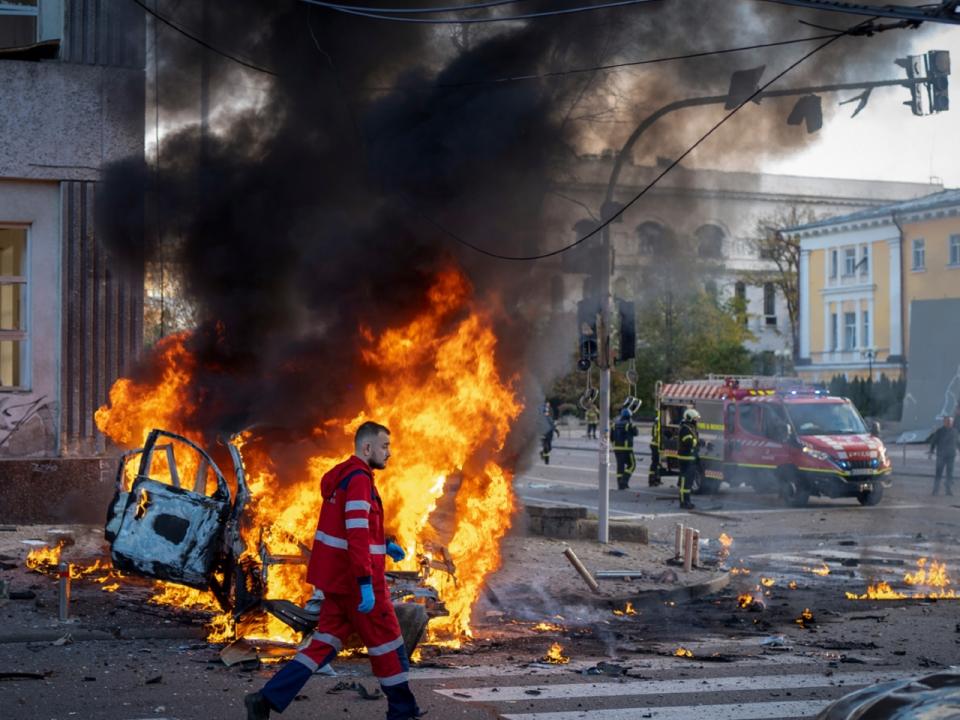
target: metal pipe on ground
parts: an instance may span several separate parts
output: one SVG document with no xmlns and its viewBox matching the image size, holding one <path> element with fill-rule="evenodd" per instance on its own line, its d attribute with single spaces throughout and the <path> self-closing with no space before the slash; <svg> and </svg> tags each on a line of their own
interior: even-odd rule
<svg viewBox="0 0 960 720">
<path fill-rule="evenodd" d="M 691 541 L 692 545 L 691 557 L 692 556 L 691 562 L 693 567 L 700 567 L 700 561 L 699 554 L 700 534 L 698 529 L 693 529 Z"/>
<path fill-rule="evenodd" d="M 675 560 L 679 561 L 683 556 L 684 525 L 681 523 L 675 523 Z"/>
<path fill-rule="evenodd" d="M 582 563 L 571 548 L 565 548 L 564 554 L 574 568 L 581 576 L 592 592 L 599 593 L 599 585 L 590 573 Z"/>
</svg>

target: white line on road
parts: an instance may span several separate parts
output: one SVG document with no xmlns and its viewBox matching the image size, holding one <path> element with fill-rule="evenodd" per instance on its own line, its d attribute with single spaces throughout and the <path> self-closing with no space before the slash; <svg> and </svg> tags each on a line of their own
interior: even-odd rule
<svg viewBox="0 0 960 720">
<path fill-rule="evenodd" d="M 528 677 L 580 673 L 602 660 L 609 662 L 608 658 L 599 657 L 593 660 L 561 666 L 542 664 L 519 669 L 516 665 L 504 666 L 475 666 L 443 668 L 411 668 L 410 678 L 416 680 L 449 679 L 469 678 Z M 629 664 L 629 669 L 635 671 L 674 671 L 681 667 L 685 671 L 689 669 L 698 670 L 705 670 L 716 667 L 716 663 L 669 657 L 660 657 Z M 735 663 L 735 668 L 764 666 L 769 667 L 788 665 L 799 665 L 819 663 L 822 659 L 803 656 L 782 654 L 783 655 L 760 655 L 738 659 Z"/>
<path fill-rule="evenodd" d="M 690 693 L 731 692 L 803 688 L 844 687 L 867 685 L 887 676 L 873 672 L 857 672 L 828 676 L 800 674 L 696 678 L 659 681 L 580 683 L 534 686 L 538 693 L 534 695 L 529 694 L 530 686 L 511 686 L 458 689 L 438 689 L 434 692 L 469 702 L 501 702 L 521 700 L 547 700 L 596 697 L 614 697 Z"/>
<path fill-rule="evenodd" d="M 508 714 L 500 716 L 505 720 L 588 720 L 635 720 L 642 717 L 658 720 L 689 720 L 693 718 L 707 718 L 711 720 L 784 720 L 791 718 L 812 717 L 828 705 L 828 701 L 792 701 L 788 702 L 776 702 L 717 705 L 691 705 L 675 707 L 650 707 L 611 709 L 584 711 L 572 711 L 545 713 Z"/>
</svg>

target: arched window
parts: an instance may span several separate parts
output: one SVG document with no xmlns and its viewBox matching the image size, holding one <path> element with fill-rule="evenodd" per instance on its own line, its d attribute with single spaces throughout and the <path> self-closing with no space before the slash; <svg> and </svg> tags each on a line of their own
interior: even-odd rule
<svg viewBox="0 0 960 720">
<path fill-rule="evenodd" d="M 725 234 L 722 228 L 713 224 L 707 224 L 698 228 L 695 232 L 695 238 L 699 256 L 703 258 L 715 259 L 719 259 L 723 257 L 723 249 Z"/>
<path fill-rule="evenodd" d="M 636 229 L 639 247 L 639 251 L 641 255 L 657 255 L 662 254 L 666 251 L 667 234 L 665 229 L 661 224 L 651 221 L 640 224 Z"/>
</svg>

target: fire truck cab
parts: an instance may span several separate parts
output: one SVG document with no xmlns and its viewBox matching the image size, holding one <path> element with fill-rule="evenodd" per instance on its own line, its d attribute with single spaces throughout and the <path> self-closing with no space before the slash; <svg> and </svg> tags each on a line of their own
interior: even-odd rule
<svg viewBox="0 0 960 720">
<path fill-rule="evenodd" d="M 856 497 L 862 505 L 875 505 L 881 501 L 885 487 L 889 487 L 891 466 L 876 427 L 870 430 L 850 400 L 807 387 L 795 379 L 757 377 L 711 378 L 656 385 L 656 399 L 660 428 L 660 474 L 678 474 L 677 438 L 684 409 L 696 408 L 700 414 L 700 471 L 692 491 L 699 493 L 715 493 L 723 480 L 733 486 L 748 484 L 759 492 L 777 492 L 789 506 L 803 507 L 811 495 L 831 497 Z"/>
</svg>

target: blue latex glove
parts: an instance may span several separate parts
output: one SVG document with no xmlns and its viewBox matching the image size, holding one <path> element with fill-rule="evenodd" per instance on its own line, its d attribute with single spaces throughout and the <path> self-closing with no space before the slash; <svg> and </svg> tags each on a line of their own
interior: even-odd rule
<svg viewBox="0 0 960 720">
<path fill-rule="evenodd" d="M 391 541 L 386 544 L 386 552 L 394 562 L 399 562 L 403 560 L 406 555 L 404 550 L 396 543 Z"/>
<path fill-rule="evenodd" d="M 370 583 L 360 584 L 361 601 L 357 608 L 358 612 L 365 614 L 369 613 L 374 608 L 375 602 L 374 592 Z"/>
</svg>

